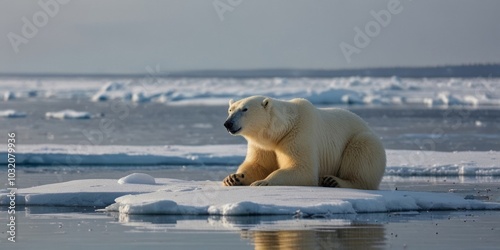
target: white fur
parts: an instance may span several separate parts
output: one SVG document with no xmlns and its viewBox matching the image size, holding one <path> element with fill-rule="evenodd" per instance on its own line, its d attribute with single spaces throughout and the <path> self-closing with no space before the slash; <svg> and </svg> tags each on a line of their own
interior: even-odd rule
<svg viewBox="0 0 500 250">
<path fill-rule="evenodd" d="M 230 102 L 229 118 L 242 128 L 237 134 L 245 137 L 248 142 L 248 149 L 246 159 L 240 166 L 236 173 L 242 185 L 285 185 L 318 186 L 323 176 L 330 176 L 335 179 L 339 187 L 365 189 L 377 189 L 385 169 L 386 162 L 385 151 L 380 141 L 361 118 L 347 110 L 335 108 L 327 109 L 316 109 L 309 101 L 302 99 L 295 99 L 288 101 L 282 101 L 260 96 L 254 96 L 235 102 Z"/>
</svg>

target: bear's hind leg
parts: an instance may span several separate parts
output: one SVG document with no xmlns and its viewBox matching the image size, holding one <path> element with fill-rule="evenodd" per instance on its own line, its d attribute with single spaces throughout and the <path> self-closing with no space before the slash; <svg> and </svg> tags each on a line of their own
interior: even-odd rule
<svg viewBox="0 0 500 250">
<path fill-rule="evenodd" d="M 377 189 L 381 180 L 385 170 L 386 160 L 385 151 L 381 142 L 373 133 L 361 133 L 360 134 L 353 136 L 346 146 L 342 155 L 342 159 L 338 173 L 335 179 L 339 185 L 341 187 L 361 189 Z"/>
</svg>

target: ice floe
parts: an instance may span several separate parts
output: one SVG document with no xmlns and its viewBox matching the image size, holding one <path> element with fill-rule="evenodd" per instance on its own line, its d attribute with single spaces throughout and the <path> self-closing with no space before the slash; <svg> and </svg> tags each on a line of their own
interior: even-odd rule
<svg viewBox="0 0 500 250">
<path fill-rule="evenodd" d="M 128 214 L 225 215 L 273 215 L 326 216 L 330 214 L 346 214 L 415 211 L 451 210 L 479 210 L 500 209 L 500 203 L 488 202 L 465 198 L 452 193 L 416 192 L 379 190 L 375 191 L 314 187 L 281 186 L 259 187 L 223 187 L 220 182 L 210 181 L 186 181 L 163 178 L 156 178 L 156 183 L 147 184 L 141 179 L 138 184 L 126 183 L 121 184 L 111 179 L 96 179 L 80 180 L 39 186 L 30 188 L 19 189 L 15 192 L 17 205 L 34 206 L 85 206 L 106 207 L 100 211 Z M 0 190 L 0 205 L 8 206 L 13 193 L 8 190 Z"/>
</svg>

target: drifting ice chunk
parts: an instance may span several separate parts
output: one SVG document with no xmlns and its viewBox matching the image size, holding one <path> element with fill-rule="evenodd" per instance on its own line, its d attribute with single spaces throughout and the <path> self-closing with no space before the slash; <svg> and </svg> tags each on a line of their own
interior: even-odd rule
<svg viewBox="0 0 500 250">
<path fill-rule="evenodd" d="M 5 111 L 0 111 L 0 117 L 11 118 L 15 118 L 26 117 L 26 113 L 22 112 L 19 112 L 14 110 L 3 110 Z"/>
<path fill-rule="evenodd" d="M 89 119 L 93 116 L 89 113 L 87 112 L 82 112 L 71 110 L 61 110 L 63 111 L 55 112 L 48 112 L 45 114 L 46 118 L 63 119 Z"/>
<path fill-rule="evenodd" d="M 15 99 L 15 96 L 13 92 L 8 91 L 4 93 L 4 101 L 7 101 Z"/>
</svg>

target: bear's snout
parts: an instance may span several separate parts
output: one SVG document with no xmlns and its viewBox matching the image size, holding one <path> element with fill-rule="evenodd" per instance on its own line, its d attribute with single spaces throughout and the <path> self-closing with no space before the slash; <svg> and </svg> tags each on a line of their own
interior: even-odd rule
<svg viewBox="0 0 500 250">
<path fill-rule="evenodd" d="M 240 131 L 242 129 L 237 127 L 236 127 L 233 121 L 231 120 L 233 119 L 229 119 L 225 121 L 224 126 L 227 130 L 229 133 L 234 134 Z"/>
<path fill-rule="evenodd" d="M 229 120 L 226 120 L 224 124 L 224 127 L 229 130 L 229 129 L 233 127 L 233 122 Z"/>
</svg>

